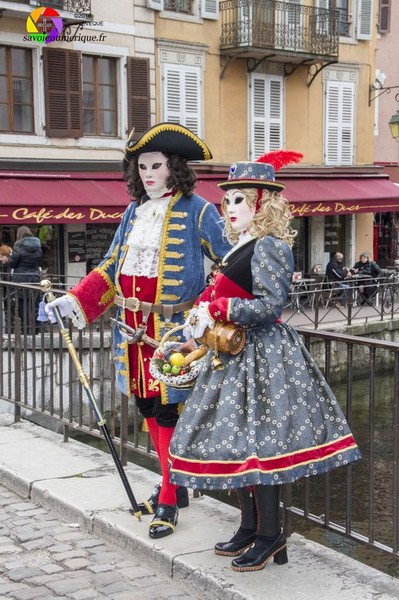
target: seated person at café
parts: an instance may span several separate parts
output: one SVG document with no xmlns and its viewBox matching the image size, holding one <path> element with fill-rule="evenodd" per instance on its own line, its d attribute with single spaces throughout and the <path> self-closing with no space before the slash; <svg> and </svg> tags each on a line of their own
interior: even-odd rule
<svg viewBox="0 0 399 600">
<path fill-rule="evenodd" d="M 341 308 L 345 307 L 345 303 L 351 302 L 351 286 L 347 283 L 343 283 L 343 281 L 351 277 L 351 273 L 349 269 L 343 266 L 344 255 L 338 251 L 326 266 L 326 277 L 328 281 L 337 283 L 336 306 Z"/>
<path fill-rule="evenodd" d="M 363 304 L 367 303 L 372 304 L 372 298 L 377 290 L 377 279 L 381 274 L 382 269 L 380 268 L 378 264 L 371 260 L 368 252 L 362 252 L 359 257 L 359 261 L 355 263 L 351 271 L 352 274 L 356 276 L 359 296 L 359 303 Z"/>
</svg>

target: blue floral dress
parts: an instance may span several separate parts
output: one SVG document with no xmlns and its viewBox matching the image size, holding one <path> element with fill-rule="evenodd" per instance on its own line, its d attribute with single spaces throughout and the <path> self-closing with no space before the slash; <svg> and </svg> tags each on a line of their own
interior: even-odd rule
<svg viewBox="0 0 399 600">
<path fill-rule="evenodd" d="M 213 355 L 211 350 L 206 354 L 201 372 L 180 416 L 170 446 L 171 480 L 174 484 L 209 490 L 290 483 L 304 476 L 321 474 L 358 460 L 360 453 L 343 413 L 331 389 L 295 330 L 279 320 L 289 291 L 294 265 L 292 251 L 286 243 L 270 236 L 258 240 L 253 239 L 237 248 L 223 261 L 221 271 L 199 300 L 210 301 L 208 309 L 213 318 L 238 323 L 247 327 L 247 339 L 244 349 L 236 356 L 218 354 L 224 363 L 224 370 L 212 370 L 210 365 Z"/>
</svg>

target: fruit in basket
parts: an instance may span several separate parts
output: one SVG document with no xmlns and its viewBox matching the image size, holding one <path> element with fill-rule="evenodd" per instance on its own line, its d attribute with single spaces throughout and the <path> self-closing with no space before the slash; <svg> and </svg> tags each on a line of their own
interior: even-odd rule
<svg viewBox="0 0 399 600">
<path fill-rule="evenodd" d="M 162 367 L 162 368 L 163 373 L 170 373 L 172 371 L 172 367 L 169 363 L 165 362 Z"/>
<path fill-rule="evenodd" d="M 177 376 L 178 375 L 181 373 L 181 367 L 178 365 L 173 365 L 171 368 L 171 372 L 172 374 Z"/>
<path fill-rule="evenodd" d="M 183 354 L 179 352 L 175 352 L 170 355 L 169 362 L 172 367 L 178 367 L 180 371 L 180 369 L 185 359 L 185 358 Z"/>
</svg>

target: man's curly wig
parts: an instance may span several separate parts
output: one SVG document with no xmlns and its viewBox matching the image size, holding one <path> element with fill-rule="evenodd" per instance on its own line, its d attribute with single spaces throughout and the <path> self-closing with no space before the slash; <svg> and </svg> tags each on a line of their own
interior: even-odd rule
<svg viewBox="0 0 399 600">
<path fill-rule="evenodd" d="M 194 171 L 188 164 L 186 159 L 177 155 L 170 155 L 164 154 L 167 158 L 167 166 L 170 172 L 169 176 L 166 181 L 166 189 L 182 192 L 187 198 L 192 196 L 196 180 L 196 175 Z M 139 174 L 138 164 L 139 162 L 139 156 L 133 156 L 125 173 L 125 179 L 127 179 L 127 189 L 132 198 L 140 200 L 146 193 L 143 183 Z"/>
</svg>

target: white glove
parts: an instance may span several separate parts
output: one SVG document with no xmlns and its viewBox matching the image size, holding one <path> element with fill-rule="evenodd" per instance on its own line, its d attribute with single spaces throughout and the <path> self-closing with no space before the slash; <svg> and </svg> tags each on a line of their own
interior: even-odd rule
<svg viewBox="0 0 399 600">
<path fill-rule="evenodd" d="M 57 307 L 61 317 L 68 317 L 73 313 L 74 309 L 74 303 L 72 299 L 68 295 L 64 295 L 45 305 L 45 310 L 47 314 L 49 319 L 52 323 L 56 323 L 56 319 L 54 313 L 52 309 L 53 307 Z"/>
<path fill-rule="evenodd" d="M 186 339 L 195 338 L 197 339 L 201 337 L 207 327 L 213 328 L 215 322 L 210 316 L 207 309 L 209 302 L 200 302 L 198 306 L 191 309 L 185 323 L 185 326 L 183 330 L 183 333 Z"/>
</svg>

